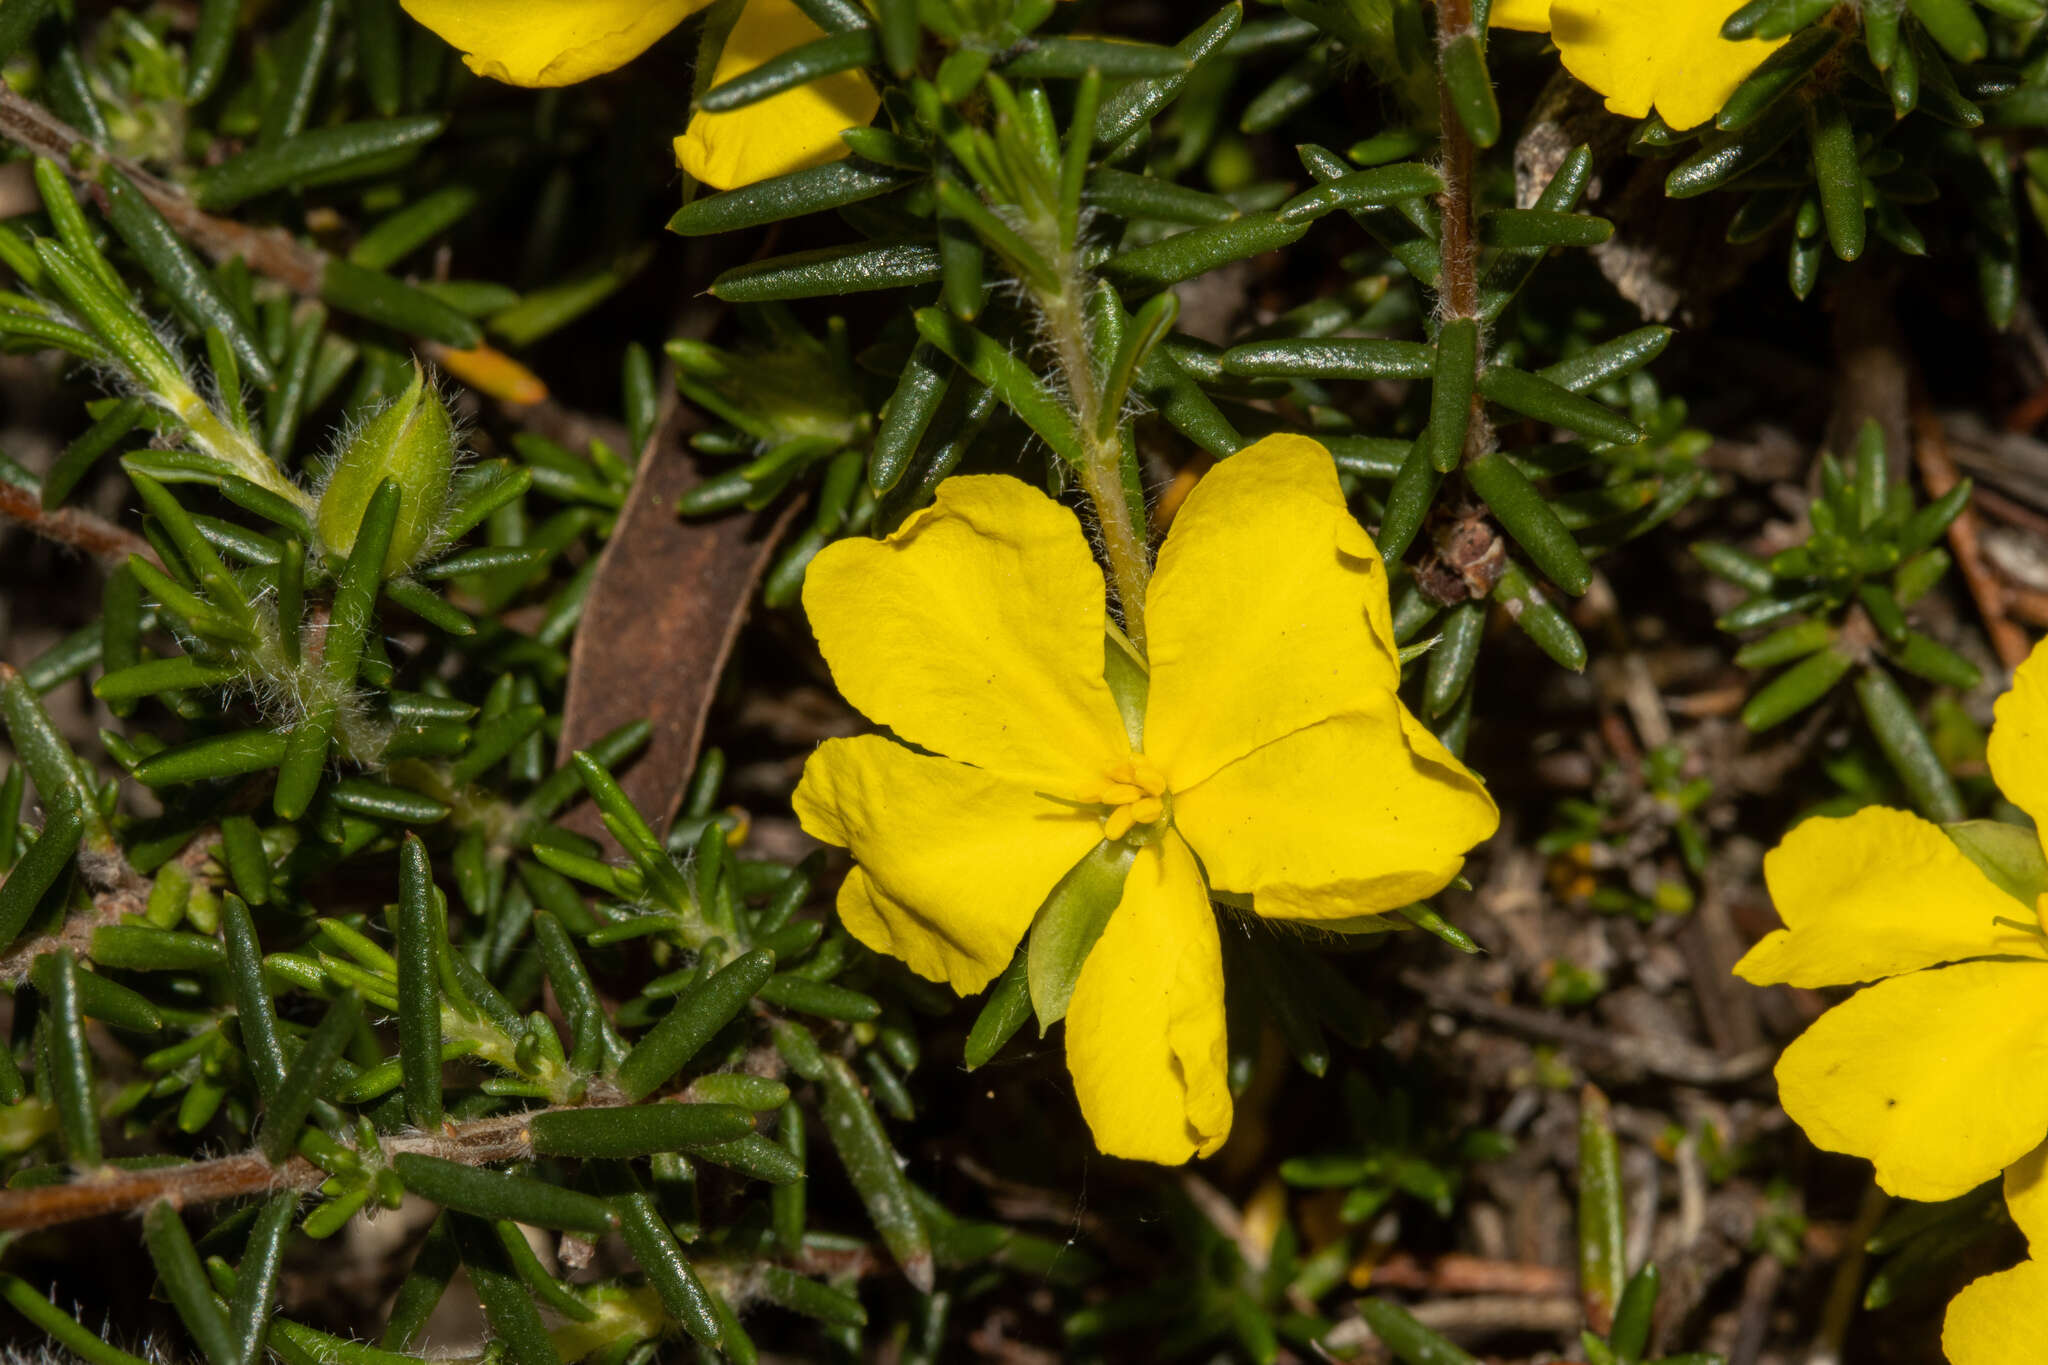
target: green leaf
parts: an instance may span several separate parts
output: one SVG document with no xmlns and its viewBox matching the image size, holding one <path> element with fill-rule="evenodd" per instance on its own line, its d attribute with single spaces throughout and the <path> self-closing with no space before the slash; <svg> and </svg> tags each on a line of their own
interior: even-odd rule
<svg viewBox="0 0 2048 1365">
<path fill-rule="evenodd" d="M 36 907 L 69 867 L 85 833 L 82 814 L 76 806 L 49 804 L 45 827 L 0 885 L 0 946 L 11 945 L 26 928 Z"/>
<path fill-rule="evenodd" d="M 1585 555 L 1546 500 L 1513 463 L 1495 450 L 1470 463 L 1465 470 L 1469 482 L 1506 530 L 1541 572 L 1560 588 L 1573 596 L 1581 596 L 1591 587 L 1592 571 Z"/>
<path fill-rule="evenodd" d="M 681 1070 L 715 1033 L 732 1020 L 774 972 L 774 957 L 768 953 L 757 951 L 742 955 L 681 996 L 669 1014 L 638 1041 L 620 1065 L 617 1076 L 619 1086 L 629 1100 L 638 1101 L 653 1093 Z"/>
<path fill-rule="evenodd" d="M 269 387 L 274 376 L 261 344 L 221 293 L 211 274 L 137 187 L 118 170 L 108 167 L 103 172 L 104 205 L 108 222 L 172 302 L 176 310 L 198 331 L 216 328 L 229 344 L 236 363 L 256 385 Z"/>
<path fill-rule="evenodd" d="M 1040 79 L 1079 79 L 1092 70 L 1107 78 L 1155 78 L 1185 76 L 1193 66 L 1190 58 L 1175 48 L 1118 39 L 1058 36 L 1027 40 L 1019 53 L 999 66 L 1004 77 L 1011 80 Z"/>
<path fill-rule="evenodd" d="M 1554 247 L 1589 247 L 1607 241 L 1613 235 L 1613 225 L 1609 220 L 1585 214 L 1531 208 L 1496 210 L 1482 215 L 1478 224 L 1479 239 L 1485 246 L 1520 251 L 1545 251 Z"/>
<path fill-rule="evenodd" d="M 1042 1034 L 1063 1017 L 1087 957 L 1122 898 L 1124 884 L 1136 855 L 1136 847 L 1126 841 L 1104 841 L 1077 863 L 1051 891 L 1032 924 L 1027 949 L 1029 994 Z"/>
<path fill-rule="evenodd" d="M 343 991 L 295 1055 L 266 1110 L 259 1148 L 273 1165 L 281 1165 L 289 1157 L 312 1106 L 328 1086 L 335 1065 L 353 1036 L 362 1017 L 362 999 L 353 991 Z"/>
<path fill-rule="evenodd" d="M 1866 221 L 1864 211 L 1865 181 L 1857 152 L 1855 131 L 1840 100 L 1830 93 L 1823 93 L 1808 106 L 1806 114 L 1817 188 L 1830 243 L 1838 259 L 1851 262 L 1861 256 L 1866 240 Z"/>
<path fill-rule="evenodd" d="M 935 282 L 942 276 L 939 249 L 916 241 L 872 241 L 805 251 L 754 262 L 727 270 L 713 280 L 708 292 L 725 302 L 760 302 L 827 296 L 907 287 Z"/>
<path fill-rule="evenodd" d="M 826 35 L 788 50 L 710 88 L 696 103 L 704 113 L 720 113 L 733 111 L 842 71 L 881 63 L 880 39 L 872 28 Z"/>
<path fill-rule="evenodd" d="M 463 351 L 482 345 L 483 332 L 478 323 L 441 300 L 390 275 L 340 259 L 329 258 L 321 277 L 319 296 L 322 301 L 346 313 L 405 333 L 417 335 Z"/>
<path fill-rule="evenodd" d="M 1353 212 L 1395 206 L 1404 201 L 1442 194 L 1444 184 L 1438 172 L 1422 163 L 1409 162 L 1347 173 L 1325 181 L 1284 203 L 1275 215 L 1284 222 L 1309 221 L 1339 209 Z"/>
<path fill-rule="evenodd" d="M 1484 50 L 1476 33 L 1466 32 L 1451 37 L 1440 49 L 1441 78 L 1450 107 L 1477 147 L 1489 148 L 1498 140 L 1501 132 L 1500 114 L 1486 65 Z"/>
<path fill-rule="evenodd" d="M 628 1248 L 656 1290 L 666 1310 L 697 1342 L 716 1347 L 722 1339 L 721 1321 L 709 1297 L 651 1198 L 644 1193 L 633 1193 L 616 1200 L 621 1231 Z"/>
<path fill-rule="evenodd" d="M 560 1365 L 560 1359 L 541 1318 L 532 1293 L 516 1273 L 487 1218 L 512 1215 L 484 1215 L 480 1217 L 453 1216 L 449 1220 L 460 1255 L 495 1337 L 502 1343 L 512 1365 Z M 602 1201 L 577 1196 L 603 1208 Z M 405 1153 L 397 1161 L 406 1163 L 413 1155 Z M 606 1223 L 616 1221 L 607 1209 Z M 548 1190 L 556 1187 L 527 1182 Z M 482 1176 L 491 1172 L 471 1172 Z"/>
<path fill-rule="evenodd" d="M 1873 663 L 1861 670 L 1854 686 L 1872 733 L 1923 814 L 1942 824 L 1964 820 L 1966 811 L 1953 782 L 1904 693 L 1884 668 Z"/>
<path fill-rule="evenodd" d="M 535 1154 L 608 1159 L 629 1158 L 739 1140 L 753 1131 L 750 1111 L 730 1104 L 658 1102 L 625 1107 L 557 1110 L 534 1115 L 529 1127 Z"/>
<path fill-rule="evenodd" d="M 1240 344 L 1223 353 L 1223 372 L 1244 377 L 1268 377 L 1365 380 L 1430 378 L 1434 371 L 1436 349 L 1426 344 L 1406 341 L 1353 339 L 1290 339 Z"/>
<path fill-rule="evenodd" d="M 1521 414 L 1595 439 L 1626 445 L 1636 444 L 1644 435 L 1637 425 L 1601 404 L 1573 393 L 1532 373 L 1496 364 L 1481 372 L 1477 385 L 1486 398 Z"/>
<path fill-rule="evenodd" d="M 1153 292 L 1213 271 L 1222 266 L 1292 245 L 1308 232 L 1310 221 L 1285 222 L 1276 215 L 1257 215 L 1199 228 L 1112 256 L 1100 266 L 1105 275 L 1132 291 Z"/>
<path fill-rule="evenodd" d="M 1809 655 L 1801 662 L 1779 674 L 1750 698 L 1740 713 L 1745 726 L 1755 733 L 1770 729 L 1818 703 L 1850 669 L 1855 660 L 1842 649 L 1831 647 Z"/>
<path fill-rule="evenodd" d="M 1625 1262 L 1625 1198 L 1618 1147 L 1606 1095 L 1589 1083 L 1580 1093 L 1578 1168 L 1578 1223 L 1580 1287 L 1585 1316 L 1595 1331 L 1605 1334 L 1611 1327 L 1624 1290 Z"/>
<path fill-rule="evenodd" d="M 855 1074 L 840 1056 L 828 1055 L 822 1080 L 824 1128 L 869 1216 L 908 1281 L 923 1294 L 932 1292 L 934 1269 L 929 1233 L 921 1221 L 896 1152 Z"/>
<path fill-rule="evenodd" d="M 89 1365 L 148 1365 L 142 1359 L 120 1350 L 55 1306 L 20 1278 L 12 1274 L 0 1274 L 0 1298 L 32 1324 Z M 7 11 L 35 7 L 14 1 L 0 10 L 0 16 L 12 17 Z M 6 50 L 4 20 L 0 20 L 0 58 L 4 58 Z"/>
<path fill-rule="evenodd" d="M 1372 1298 L 1358 1300 L 1357 1307 L 1376 1338 L 1388 1347 L 1404 1365 L 1479 1365 L 1478 1361 L 1435 1332 L 1423 1325 L 1405 1310 L 1388 1300 Z"/>
<path fill-rule="evenodd" d="M 393 1157 L 392 1168 L 408 1190 L 444 1207 L 488 1219 L 510 1219 L 524 1224 L 598 1236 L 617 1229 L 619 1217 L 605 1201 L 559 1185 L 521 1175 L 485 1169 L 418 1153 L 404 1152 Z"/>
<path fill-rule="evenodd" d="M 241 1349 L 215 1296 L 176 1206 L 167 1200 L 159 1200 L 148 1207 L 143 1220 L 145 1243 L 155 1264 L 165 1293 L 210 1365 L 242 1365 Z"/>
<path fill-rule="evenodd" d="M 1840 40 L 1840 33 L 1830 25 L 1812 27 L 1767 56 L 1726 99 L 1714 122 L 1720 131 L 1738 131 L 1753 124 L 1787 94 L 1798 87 L 1822 60 L 1831 55 Z M 1731 27 L 1744 18 L 1746 12 L 1760 7 L 1754 2 L 1728 20 Z M 1785 5 L 1785 0 L 1762 0 L 1763 4 Z M 1812 4 L 1814 0 L 1792 0 L 1796 3 Z"/>
<path fill-rule="evenodd" d="M 1438 334 L 1433 365 L 1429 424 L 1427 431 L 1431 462 L 1439 473 L 1448 473 L 1462 463 L 1473 409 L 1473 396 L 1477 373 L 1479 338 L 1477 322 L 1469 317 L 1445 320 Z"/>
<path fill-rule="evenodd" d="M 200 207 L 216 212 L 233 208 L 249 199 L 286 187 L 335 179 L 357 170 L 380 167 L 392 154 L 410 151 L 438 137 L 447 124 L 441 116 L 415 116 L 343 124 L 307 132 L 255 147 L 199 172 L 194 178 L 191 191 Z"/>
<path fill-rule="evenodd" d="M 1077 469 L 1085 463 L 1085 455 L 1070 412 L 1040 381 L 1027 365 L 992 338 L 940 309 L 928 308 L 917 310 L 914 320 L 921 336 L 946 354 L 999 397 L 1068 464 Z"/>
<path fill-rule="evenodd" d="M 1233 0 L 1174 46 L 1175 53 L 1184 61 L 1181 69 L 1168 74 L 1134 80 L 1120 86 L 1100 107 L 1095 121 L 1093 140 L 1096 148 L 1103 151 L 1125 140 L 1170 104 L 1184 89 L 1195 70 L 1220 54 L 1239 28 L 1243 18 L 1242 0 Z"/>
</svg>

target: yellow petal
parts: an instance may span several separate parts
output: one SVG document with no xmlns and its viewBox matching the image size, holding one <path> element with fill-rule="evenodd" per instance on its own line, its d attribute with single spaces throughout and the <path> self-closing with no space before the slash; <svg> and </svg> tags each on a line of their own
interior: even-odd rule
<svg viewBox="0 0 2048 1365">
<path fill-rule="evenodd" d="M 1495 0 L 1488 17 L 1488 28 L 1506 28 L 1537 32 L 1548 32 L 1550 25 L 1550 0 Z"/>
<path fill-rule="evenodd" d="M 1846 818 L 1812 818 L 1795 827 L 1764 859 L 1765 881 L 1786 928 L 1766 936 L 1736 965 L 1735 973 L 1756 984 L 1786 983 L 1803 987 L 1853 984 L 1954 961 L 2000 953 L 2041 954 L 2038 936 L 1994 924 L 1995 917 L 2022 921 L 2030 910 L 1996 887 L 1938 827 L 1908 812 L 1870 806 Z"/>
<path fill-rule="evenodd" d="M 1925 1201 L 1945 1200 L 1971 1190 L 2026 1154 L 2048 1134 L 2048 1012 L 2048 962 L 1993 960 L 1927 970 L 1881 981 L 1829 1010 L 1786 1050 L 1776 1069 L 1782 1105 L 1818 1148 L 1871 1159 L 1879 1186 L 1896 1196 Z"/>
<path fill-rule="evenodd" d="M 464 62 L 480 76 L 519 86 L 548 87 L 573 84 L 623 66 L 688 17 L 706 7 L 712 0 L 401 0 L 406 12 L 464 54 Z"/>
<path fill-rule="evenodd" d="M 845 129 L 869 124 L 880 105 L 879 93 L 858 69 L 836 73 L 727 113 L 695 113 L 673 145 L 678 164 L 697 180 L 720 189 L 730 189 L 846 156 L 848 150 L 838 135 Z M 714 70 L 713 86 L 743 74 L 796 47 L 826 35 L 789 0 L 749 0 L 727 39 Z"/>
<path fill-rule="evenodd" d="M 811 756 L 793 800 L 802 829 L 818 839 L 850 849 L 859 864 L 843 885 L 837 908 L 850 933 L 873 950 L 901 959 L 917 973 L 967 994 L 980 990 L 1007 965 L 1047 893 L 1101 838 L 1096 818 L 1035 796 L 1030 788 L 944 758 L 921 755 L 878 735 L 829 740 Z"/>
<path fill-rule="evenodd" d="M 2048 1259 L 2048 1142 L 2044 1142 L 2005 1170 L 2003 1184 L 2004 1198 L 2013 1220 L 2027 1238 L 2034 1254 Z"/>
<path fill-rule="evenodd" d="M 1997 700 L 1993 723 L 1986 755 L 1994 778 L 2005 797 L 2032 817 L 2048 843 L 2048 639 L 2042 640 L 2015 672 L 2013 688 Z"/>
<path fill-rule="evenodd" d="M 1215 917 L 1195 861 L 1182 840 L 1170 836 L 1141 849 L 1134 862 L 1120 903 L 1086 961 L 1066 1013 L 1067 1055 L 1081 1109 L 1099 1148 L 1109 1155 L 1173 1164 L 1213 1152 L 1227 1137 L 1233 1112 L 1227 1086 L 1221 953 Z"/>
<path fill-rule="evenodd" d="M 2018 1365 L 2039 1359 L 2043 1344 L 2048 1341 L 2048 1260 L 2029 1260 L 2011 1269 L 1974 1280 L 1948 1305 L 1941 1343 L 1950 1365 Z"/>
<path fill-rule="evenodd" d="M 1337 919 L 1395 909 L 1442 889 L 1457 873 L 1465 852 L 1494 833 L 1498 812 L 1482 785 L 1417 723 L 1403 727 L 1404 707 L 1390 692 L 1363 697 L 1364 708 L 1297 731 L 1226 766 L 1202 784 L 1175 795 L 1175 824 L 1200 856 L 1212 886 L 1253 895 L 1256 913 L 1280 918 Z"/>
<path fill-rule="evenodd" d="M 1720 37 L 1720 27 L 1744 0 L 1555 0 L 1550 9 L 1550 31 L 1568 71 L 1604 95 L 1609 111 L 1637 119 L 1649 115 L 1653 106 L 1673 129 L 1688 129 L 1713 117 L 1729 95 L 1784 39 L 1731 42 Z"/>
<path fill-rule="evenodd" d="M 802 600 L 841 694 L 866 716 L 914 744 L 1069 799 L 1093 799 L 1113 765 L 1129 758 L 1129 742 L 1104 676 L 1104 586 L 1077 517 L 1034 488 L 1004 475 L 947 479 L 932 507 L 915 514 L 888 540 L 844 539 L 821 551 L 807 570 Z"/>
<path fill-rule="evenodd" d="M 1237 757 L 1398 686 L 1398 662 L 1392 638 L 1385 571 L 1374 545 L 1346 508 L 1328 450 L 1306 436 L 1271 435 L 1223 461 L 1201 479 L 1176 515 L 1147 594 L 1146 617 L 1151 672 L 1144 746 L 1177 791 L 1191 787 Z"/>
</svg>

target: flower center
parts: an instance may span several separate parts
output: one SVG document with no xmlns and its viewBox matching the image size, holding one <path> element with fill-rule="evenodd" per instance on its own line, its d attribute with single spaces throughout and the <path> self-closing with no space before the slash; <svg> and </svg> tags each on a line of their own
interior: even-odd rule
<svg viewBox="0 0 2048 1365">
<path fill-rule="evenodd" d="M 1141 753 L 1111 769 L 1105 784 L 1094 796 L 1094 803 L 1109 808 L 1103 819 L 1104 839 L 1115 841 L 1131 837 L 1141 843 L 1149 842 L 1171 817 L 1172 796 L 1160 771 Z"/>
</svg>

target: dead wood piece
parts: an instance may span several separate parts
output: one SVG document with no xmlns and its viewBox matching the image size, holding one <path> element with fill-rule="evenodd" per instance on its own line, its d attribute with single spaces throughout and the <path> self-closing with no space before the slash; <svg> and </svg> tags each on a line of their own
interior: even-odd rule
<svg viewBox="0 0 2048 1365">
<path fill-rule="evenodd" d="M 672 823 L 697 757 L 713 697 L 761 575 L 797 504 L 764 514 L 687 521 L 676 514 L 678 498 L 701 479 L 679 440 L 686 423 L 682 408 L 672 408 L 641 459 L 639 474 L 593 581 L 572 651 L 559 753 L 560 762 L 620 726 L 644 719 L 654 726 L 648 748 L 619 778 L 626 793 L 660 833 Z M 614 848 L 594 807 L 586 802 L 571 810 L 560 823 Z"/>
</svg>

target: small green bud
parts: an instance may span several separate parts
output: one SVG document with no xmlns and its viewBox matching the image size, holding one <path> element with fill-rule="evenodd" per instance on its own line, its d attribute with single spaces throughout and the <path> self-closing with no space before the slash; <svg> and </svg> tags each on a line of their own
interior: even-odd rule
<svg viewBox="0 0 2048 1365">
<path fill-rule="evenodd" d="M 455 460 L 454 432 L 447 411 L 416 364 L 414 380 L 405 392 L 366 423 L 351 439 L 334 462 L 316 512 L 316 529 L 329 552 L 346 555 L 352 547 L 369 502 L 382 481 L 390 478 L 400 486 L 400 507 L 382 572 L 388 577 L 408 570 L 427 547 L 446 506 Z"/>
</svg>

